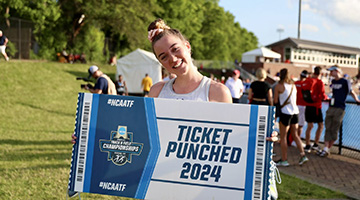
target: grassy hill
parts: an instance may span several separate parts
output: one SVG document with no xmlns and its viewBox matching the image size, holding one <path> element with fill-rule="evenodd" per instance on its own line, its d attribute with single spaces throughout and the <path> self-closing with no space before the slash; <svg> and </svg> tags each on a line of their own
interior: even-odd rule
<svg viewBox="0 0 360 200">
<path fill-rule="evenodd" d="M 86 77 L 89 65 L 77 64 L 66 64 L 42 61 L 15 61 L 5 62 L 1 59 L 0 64 L 0 141 L 0 199 L 8 200 L 39 199 L 66 199 L 66 193 L 69 174 L 72 144 L 70 142 L 72 133 L 74 129 L 77 98 L 78 93 L 85 91 L 80 89 L 80 84 L 85 82 L 76 80 L 76 77 Z M 282 199 L 331 198 L 345 198 L 344 195 L 330 191 L 295 178 L 282 175 L 283 182 L 279 187 L 279 195 Z M 127 199 L 124 198 L 91 194 L 81 194 L 82 199 Z M 115 67 L 107 65 L 98 65 L 104 73 L 113 78 L 115 73 Z M 311 191 L 304 195 L 304 187 Z M 288 187 L 292 185 L 297 188 Z"/>
</svg>

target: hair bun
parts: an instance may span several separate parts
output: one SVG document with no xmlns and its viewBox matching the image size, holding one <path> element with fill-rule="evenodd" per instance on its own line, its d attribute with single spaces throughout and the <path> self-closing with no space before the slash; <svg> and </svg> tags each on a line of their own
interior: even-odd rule
<svg viewBox="0 0 360 200">
<path fill-rule="evenodd" d="M 169 29 L 171 28 L 167 25 L 166 24 L 164 20 L 160 18 L 157 19 L 151 23 L 148 27 L 148 31 L 150 31 L 156 29 Z"/>
<path fill-rule="evenodd" d="M 148 30 L 148 38 L 151 43 L 153 39 L 153 38 L 165 30 L 171 29 L 170 28 L 162 19 L 158 18 L 149 25 Z"/>
<path fill-rule="evenodd" d="M 159 21 L 156 21 L 155 25 L 156 29 L 165 29 L 163 30 L 168 29 L 169 29 L 171 28 L 167 25 L 166 24 L 162 19 L 159 19 Z"/>
</svg>

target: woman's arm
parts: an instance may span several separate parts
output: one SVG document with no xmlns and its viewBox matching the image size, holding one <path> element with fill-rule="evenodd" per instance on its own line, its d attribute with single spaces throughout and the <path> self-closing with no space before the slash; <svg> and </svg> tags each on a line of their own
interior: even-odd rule
<svg viewBox="0 0 360 200">
<path fill-rule="evenodd" d="M 149 93 L 148 97 L 152 97 L 154 98 L 158 97 L 165 83 L 166 82 L 161 81 L 157 83 L 151 87 Z"/>
<path fill-rule="evenodd" d="M 271 87 L 268 91 L 268 94 L 267 94 L 269 105 L 272 106 L 274 105 L 273 100 L 272 91 Z"/>
<path fill-rule="evenodd" d="M 279 96 L 279 88 L 280 84 L 277 84 L 274 89 L 274 99 L 273 103 L 276 104 L 280 101 L 278 101 L 279 99 L 278 100 Z"/>
<path fill-rule="evenodd" d="M 248 99 L 250 102 L 253 96 L 252 88 L 249 88 L 248 91 Z"/>
</svg>

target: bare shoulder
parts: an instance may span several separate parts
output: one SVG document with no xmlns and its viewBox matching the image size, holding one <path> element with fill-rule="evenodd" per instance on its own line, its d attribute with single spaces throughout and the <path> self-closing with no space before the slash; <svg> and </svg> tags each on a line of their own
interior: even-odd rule
<svg viewBox="0 0 360 200">
<path fill-rule="evenodd" d="M 223 84 L 222 83 L 211 80 L 209 95 L 209 101 L 215 102 L 219 102 L 232 103 L 232 99 L 231 94 L 228 88 Z"/>
<path fill-rule="evenodd" d="M 152 98 L 158 97 L 162 89 L 166 82 L 164 81 L 160 81 L 158 82 L 151 87 L 149 93 L 149 97 L 154 97 Z"/>
<path fill-rule="evenodd" d="M 276 85 L 274 89 L 274 93 L 275 92 L 281 93 L 284 92 L 285 88 L 283 84 L 279 83 L 277 84 Z"/>
</svg>

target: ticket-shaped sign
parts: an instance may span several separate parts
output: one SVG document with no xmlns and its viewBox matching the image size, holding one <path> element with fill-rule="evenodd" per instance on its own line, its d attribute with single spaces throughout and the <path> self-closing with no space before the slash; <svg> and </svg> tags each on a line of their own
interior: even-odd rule
<svg viewBox="0 0 360 200">
<path fill-rule="evenodd" d="M 79 93 L 75 129 L 75 134 L 78 138 L 73 150 L 69 183 L 69 190 L 73 191 L 130 197 L 140 199 L 202 199 L 207 200 L 222 199 L 269 199 L 270 164 L 272 149 L 272 143 L 264 139 L 272 133 L 274 117 L 274 108 L 267 106 L 188 101 L 154 98 L 147 98 L 127 96 L 102 95 L 86 93 Z"/>
</svg>

